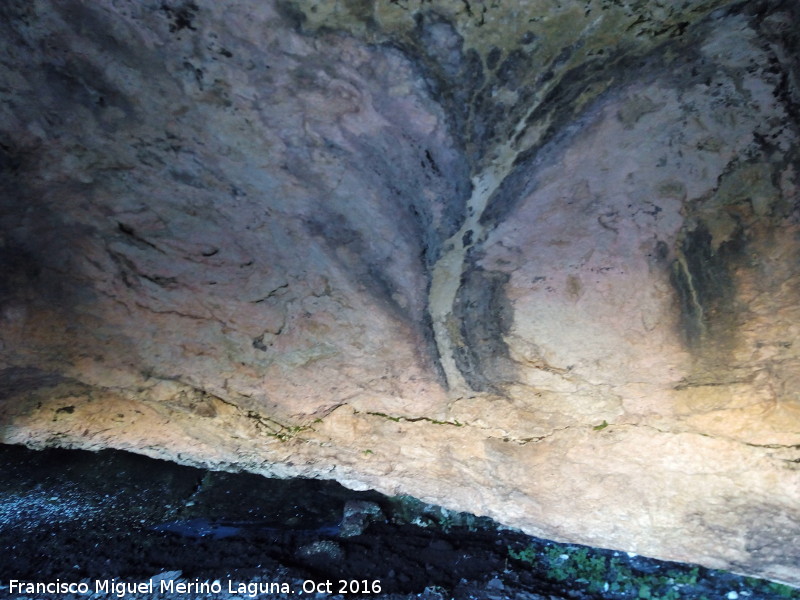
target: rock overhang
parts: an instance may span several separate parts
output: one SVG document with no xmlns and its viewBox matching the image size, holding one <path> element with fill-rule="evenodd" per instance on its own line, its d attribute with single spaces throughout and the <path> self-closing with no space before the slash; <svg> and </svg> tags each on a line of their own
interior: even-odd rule
<svg viewBox="0 0 800 600">
<path fill-rule="evenodd" d="M 510 5 L 458 2 L 228 3 L 10 4 L 5 8 L 2 257 L 3 441 L 36 445 L 124 448 L 195 464 L 276 474 L 335 478 L 352 486 L 406 492 L 522 527 L 534 534 L 739 570 L 797 583 L 792 542 L 798 528 L 797 280 L 797 44 L 792 3 L 693 2 L 681 4 L 606 2 Z M 786 526 L 779 532 L 770 523 L 777 514 Z"/>
</svg>

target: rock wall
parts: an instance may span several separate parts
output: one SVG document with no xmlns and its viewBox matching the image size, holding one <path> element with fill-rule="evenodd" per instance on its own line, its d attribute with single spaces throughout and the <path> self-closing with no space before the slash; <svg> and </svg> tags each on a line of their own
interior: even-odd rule
<svg viewBox="0 0 800 600">
<path fill-rule="evenodd" d="M 407 494 L 498 519 L 535 535 L 724 568 L 800 585 L 800 257 L 798 5 L 793 1 L 692 0 L 679 4 L 617 0 L 511 3 L 480 1 L 135 1 L 25 0 L 0 5 L 0 441 L 39 447 L 121 448 L 184 463 L 283 476 L 334 478 L 352 487 Z"/>
</svg>

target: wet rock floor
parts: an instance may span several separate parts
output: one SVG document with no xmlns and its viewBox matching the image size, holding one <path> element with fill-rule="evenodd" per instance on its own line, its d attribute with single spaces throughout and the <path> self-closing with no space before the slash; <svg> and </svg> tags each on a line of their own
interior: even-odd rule
<svg viewBox="0 0 800 600">
<path fill-rule="evenodd" d="M 388 598 L 557 600 L 561 599 L 754 600 L 800 599 L 800 590 L 685 564 L 666 563 L 623 553 L 552 543 L 499 527 L 488 519 L 452 512 L 408 498 L 389 498 L 373 492 L 353 492 L 331 482 L 304 480 L 273 481 L 256 475 L 210 472 L 116 451 L 89 452 L 53 449 L 38 451 L 0 444 L 0 598 L 171 598 L 212 600 L 226 598 Z"/>
</svg>

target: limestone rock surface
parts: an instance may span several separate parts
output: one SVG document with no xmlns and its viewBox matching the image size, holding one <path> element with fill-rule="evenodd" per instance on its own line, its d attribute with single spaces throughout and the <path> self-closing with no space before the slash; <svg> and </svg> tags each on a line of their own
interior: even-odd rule
<svg viewBox="0 0 800 600">
<path fill-rule="evenodd" d="M 689 0 L 685 2 L 602 0 L 553 2 L 293 0 L 174 1 L 9 0 L 0 5 L 0 441 L 38 447 L 121 448 L 189 464 L 283 476 L 331 478 L 353 487 L 405 494 L 494 518 L 539 536 L 723 568 L 800 585 L 800 218 L 798 119 L 800 112 L 800 8 L 795 1 Z"/>
</svg>

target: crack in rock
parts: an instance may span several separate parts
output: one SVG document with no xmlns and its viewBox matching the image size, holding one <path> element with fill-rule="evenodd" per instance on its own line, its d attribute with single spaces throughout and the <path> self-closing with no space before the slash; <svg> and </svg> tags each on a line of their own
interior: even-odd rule
<svg viewBox="0 0 800 600">
<path fill-rule="evenodd" d="M 459 427 L 470 426 L 468 423 L 462 423 L 457 420 L 447 421 L 438 420 L 426 417 L 409 417 L 400 415 L 400 416 L 391 415 L 380 412 L 366 412 L 365 414 L 382 418 L 399 423 L 400 421 L 414 423 L 421 422 L 425 422 L 437 425 L 447 425 Z"/>
</svg>

